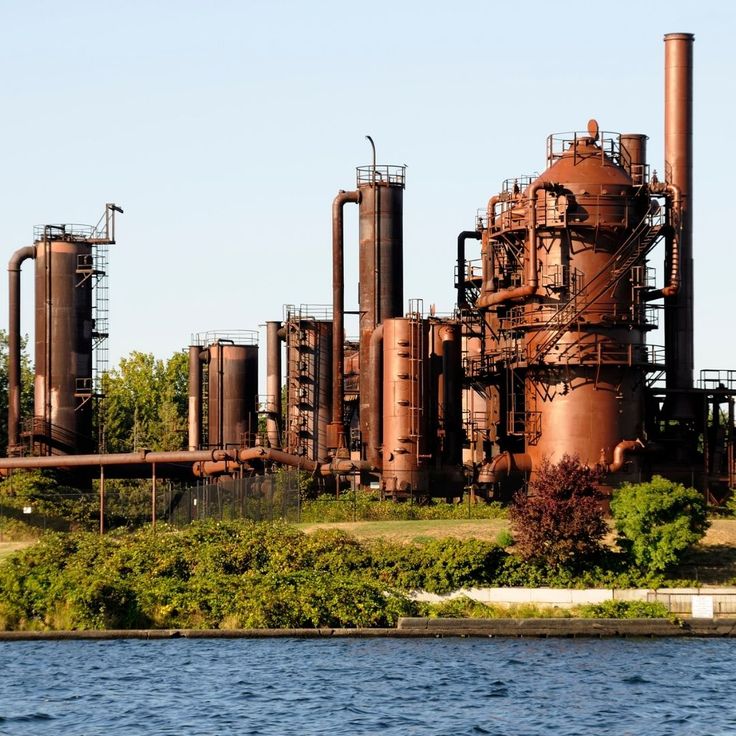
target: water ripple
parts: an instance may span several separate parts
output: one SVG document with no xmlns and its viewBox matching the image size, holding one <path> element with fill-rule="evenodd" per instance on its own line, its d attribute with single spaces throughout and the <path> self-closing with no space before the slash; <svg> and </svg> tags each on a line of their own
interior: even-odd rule
<svg viewBox="0 0 736 736">
<path fill-rule="evenodd" d="M 735 733 L 736 722 L 736 689 L 730 665 L 736 654 L 735 640 L 452 640 L 198 640 L 178 639 L 159 641 L 0 642 L 0 735 L 131 736 L 145 734 L 208 736 L 234 734 L 309 736 L 313 734 L 452 735 L 534 736 L 552 733 L 568 736 L 608 733 L 656 736 Z"/>
</svg>

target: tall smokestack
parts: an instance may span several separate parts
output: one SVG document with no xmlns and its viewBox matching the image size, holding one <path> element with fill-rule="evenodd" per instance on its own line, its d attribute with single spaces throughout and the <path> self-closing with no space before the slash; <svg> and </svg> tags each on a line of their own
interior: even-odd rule
<svg viewBox="0 0 736 736">
<path fill-rule="evenodd" d="M 690 389 L 693 385 L 694 352 L 693 343 L 693 269 L 692 246 L 692 136 L 693 84 L 692 67 L 694 35 L 689 33 L 673 33 L 664 35 L 665 49 L 665 177 L 667 182 L 679 188 L 682 198 L 680 249 L 680 286 L 677 295 L 665 298 L 666 379 L 668 389 Z"/>
</svg>

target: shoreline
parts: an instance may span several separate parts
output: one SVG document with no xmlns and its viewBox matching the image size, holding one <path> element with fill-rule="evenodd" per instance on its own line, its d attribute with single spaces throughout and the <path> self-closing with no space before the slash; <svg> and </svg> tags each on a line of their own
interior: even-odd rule
<svg viewBox="0 0 736 736">
<path fill-rule="evenodd" d="M 475 619 L 420 618 L 400 618 L 396 628 L 337 628 L 291 629 L 141 629 L 117 630 L 17 631 L 0 631 L 0 642 L 86 640 L 94 641 L 128 639 L 151 640 L 189 639 L 338 638 L 521 638 L 659 638 L 685 637 L 708 638 L 736 638 L 736 619 L 682 619 L 674 621 L 667 619 Z"/>
</svg>

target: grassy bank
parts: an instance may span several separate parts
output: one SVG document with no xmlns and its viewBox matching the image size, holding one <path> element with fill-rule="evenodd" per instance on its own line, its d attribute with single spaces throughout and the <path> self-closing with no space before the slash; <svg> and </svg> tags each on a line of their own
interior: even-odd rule
<svg viewBox="0 0 736 736">
<path fill-rule="evenodd" d="M 93 533 L 48 534 L 35 544 L 0 563 L 0 629 L 229 628 L 392 627 L 400 615 L 475 615 L 486 617 L 498 615 L 477 604 L 452 602 L 435 608 L 411 600 L 408 592 L 420 589 L 441 594 L 472 586 L 635 587 L 658 585 L 664 581 L 645 579 L 625 566 L 620 556 L 612 555 L 578 571 L 539 567 L 522 562 L 494 542 L 472 539 L 430 539 L 413 533 L 412 543 L 375 539 L 359 540 L 338 529 L 318 529 L 308 534 L 286 524 L 196 523 L 181 531 L 163 528 L 113 533 L 101 537 Z"/>
</svg>

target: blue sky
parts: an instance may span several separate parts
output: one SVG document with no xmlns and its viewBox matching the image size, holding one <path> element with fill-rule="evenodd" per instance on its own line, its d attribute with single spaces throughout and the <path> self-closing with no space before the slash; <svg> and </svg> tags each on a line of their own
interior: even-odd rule
<svg viewBox="0 0 736 736">
<path fill-rule="evenodd" d="M 3 93 L 0 180 L 0 239 L 7 255 L 31 241 L 34 224 L 96 221 L 107 200 L 124 206 L 110 263 L 111 360 L 137 349 L 165 357 L 188 344 L 191 333 L 217 329 L 252 329 L 283 314 L 283 304 L 322 304 L 330 302 L 330 210 L 336 191 L 355 187 L 355 166 L 371 161 L 365 133 L 376 139 L 379 163 L 408 164 L 405 204 L 405 299 L 417 297 L 445 312 L 452 308 L 455 240 L 506 178 L 543 170 L 547 134 L 584 128 L 593 116 L 604 130 L 647 133 L 651 168 L 662 170 L 663 86 L 663 33 L 695 32 L 695 132 L 694 229 L 697 368 L 736 368 L 736 346 L 721 330 L 731 322 L 735 239 L 726 219 L 736 155 L 733 144 L 736 6 L 725 2 L 511 3 L 481 2 L 345 2 L 134 0 L 123 2 L 0 0 L 0 63 Z M 347 214 L 347 306 L 357 303 L 357 221 Z M 27 306 L 32 300 L 29 267 L 23 281 Z M 31 311 L 24 309 L 23 331 L 32 332 Z M 0 324 L 7 325 L 6 298 L 0 302 Z"/>
</svg>

